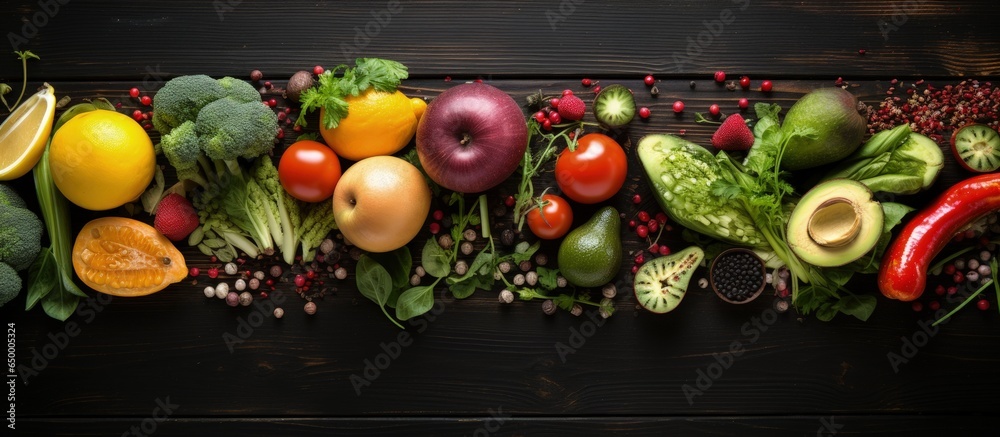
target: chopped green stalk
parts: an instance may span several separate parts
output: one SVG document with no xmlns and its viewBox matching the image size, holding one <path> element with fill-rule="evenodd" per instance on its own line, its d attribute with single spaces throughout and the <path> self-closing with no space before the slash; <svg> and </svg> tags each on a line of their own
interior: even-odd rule
<svg viewBox="0 0 1000 437">
<path fill-rule="evenodd" d="M 974 300 L 975 296 L 976 297 L 992 284 L 990 283 L 995 283 L 996 275 L 994 272 L 993 280 L 984 284 L 978 289 L 973 293 L 966 298 L 963 302 L 936 321 L 931 326 L 936 326 L 943 322 L 949 318 L 967 305 Z"/>
<path fill-rule="evenodd" d="M 478 200 L 480 212 L 481 221 L 482 237 L 485 239 L 491 239 L 489 220 L 488 202 L 486 194 L 481 194 Z"/>
</svg>

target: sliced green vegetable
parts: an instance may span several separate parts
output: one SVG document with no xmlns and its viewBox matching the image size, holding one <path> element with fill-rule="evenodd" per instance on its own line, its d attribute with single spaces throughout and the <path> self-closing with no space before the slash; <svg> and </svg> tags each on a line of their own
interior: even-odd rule
<svg viewBox="0 0 1000 437">
<path fill-rule="evenodd" d="M 845 178 L 862 182 L 874 192 L 885 192 L 897 194 L 912 194 L 928 188 L 933 184 L 944 165 L 944 158 L 940 147 L 931 139 L 923 135 L 911 132 L 908 125 L 901 125 L 875 134 L 860 148 L 847 158 L 839 165 L 825 175 L 823 179 Z"/>
</svg>

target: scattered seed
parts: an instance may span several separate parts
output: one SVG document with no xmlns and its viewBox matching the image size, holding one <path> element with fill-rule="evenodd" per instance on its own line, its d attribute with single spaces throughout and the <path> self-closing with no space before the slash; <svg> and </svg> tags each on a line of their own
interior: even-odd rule
<svg viewBox="0 0 1000 437">
<path fill-rule="evenodd" d="M 416 287 L 414 286 L 418 286 L 421 282 L 421 278 L 418 274 L 413 274 L 410 279 L 410 285 Z"/>
<path fill-rule="evenodd" d="M 526 272 L 530 270 L 531 270 L 532 266 L 531 262 L 526 260 L 519 263 L 519 268 L 522 272 Z"/>
<path fill-rule="evenodd" d="M 514 245 L 515 239 L 516 238 L 515 233 L 512 229 L 504 229 L 501 233 L 501 243 L 505 246 L 510 246 Z"/>
<path fill-rule="evenodd" d="M 986 264 L 981 264 L 977 270 L 981 277 L 985 277 L 990 275 L 992 273 L 990 265 Z"/>
<path fill-rule="evenodd" d="M 610 299 L 614 298 L 617 294 L 617 287 L 612 283 L 607 283 L 602 288 L 602 296 L 605 298 Z"/>
<path fill-rule="evenodd" d="M 541 306 L 543 313 L 547 315 L 552 315 L 557 311 L 557 307 L 554 302 L 550 299 L 543 301 Z"/>
<path fill-rule="evenodd" d="M 280 307 L 278 307 L 273 310 L 273 314 L 276 319 L 281 319 L 284 315 L 284 310 Z"/>
<path fill-rule="evenodd" d="M 557 284 L 557 288 L 564 288 L 568 286 L 568 280 L 564 277 L 560 275 L 559 275 L 556 282 Z"/>
<path fill-rule="evenodd" d="M 468 241 L 475 241 L 477 237 L 477 234 L 475 230 L 471 229 L 466 229 L 463 233 L 463 238 Z"/>
<path fill-rule="evenodd" d="M 784 300 L 779 300 L 775 305 L 775 310 L 780 313 L 784 313 L 785 312 L 789 309 L 789 305 L 788 301 Z"/>
<path fill-rule="evenodd" d="M 343 280 L 347 278 L 347 270 L 343 267 L 338 267 L 334 272 L 335 277 L 340 280 Z"/>
<path fill-rule="evenodd" d="M 216 293 L 216 289 L 215 288 L 210 286 L 206 286 L 203 291 L 206 298 L 210 298 L 215 297 Z"/>
<path fill-rule="evenodd" d="M 504 289 L 499 293 L 498 299 L 500 303 L 509 304 L 513 302 L 514 298 L 513 294 L 510 290 Z"/>
<path fill-rule="evenodd" d="M 265 273 L 262 271 L 255 271 L 253 275 L 256 280 L 263 281 L 265 278 Z"/>
<path fill-rule="evenodd" d="M 472 243 L 468 241 L 463 241 L 460 245 L 460 252 L 465 255 L 470 255 L 474 251 L 474 247 Z"/>
<path fill-rule="evenodd" d="M 525 282 L 526 282 L 528 286 L 534 286 L 537 284 L 538 280 L 538 276 L 537 272 L 533 271 L 530 271 L 525 274 Z"/>
<path fill-rule="evenodd" d="M 422 278 L 426 275 L 426 271 L 424 267 L 422 266 L 417 266 L 415 269 L 415 273 L 417 276 Z"/>
<path fill-rule="evenodd" d="M 251 293 L 247 291 L 244 291 L 238 295 L 238 301 L 241 306 L 249 306 L 253 301 L 253 297 Z"/>
<path fill-rule="evenodd" d="M 498 264 L 498 268 L 500 272 L 505 274 L 506 273 L 510 272 L 511 268 L 512 267 L 510 262 L 506 261 L 505 261 Z"/>
<path fill-rule="evenodd" d="M 464 275 L 467 273 L 469 265 L 464 261 L 460 261 L 455 262 L 454 269 L 455 273 L 459 275 Z"/>
<path fill-rule="evenodd" d="M 583 306 L 577 303 L 575 304 L 574 304 L 570 311 L 572 315 L 577 316 L 581 316 L 583 312 Z"/>
<path fill-rule="evenodd" d="M 546 265 L 548 260 L 547 256 L 543 253 L 540 253 L 535 256 L 535 263 L 540 266 L 542 266 Z"/>
<path fill-rule="evenodd" d="M 234 284 L 234 288 L 238 291 L 242 291 L 246 289 L 247 288 L 247 284 L 245 280 L 241 278 L 236 280 Z"/>
<path fill-rule="evenodd" d="M 305 313 L 309 315 L 314 315 L 317 311 L 317 307 L 315 303 L 310 301 L 305 304 L 303 310 L 304 308 Z"/>
<path fill-rule="evenodd" d="M 227 305 L 232 306 L 230 307 L 235 307 L 239 305 L 239 295 L 234 291 L 227 293 L 225 300 L 226 300 Z"/>
<path fill-rule="evenodd" d="M 965 260 L 961 259 L 957 259 L 953 262 L 954 266 L 957 270 L 962 270 L 966 268 L 966 264 Z"/>
<path fill-rule="evenodd" d="M 524 275 L 519 273 L 513 277 L 512 282 L 515 285 L 520 286 L 524 284 L 525 282 L 525 277 Z"/>
<path fill-rule="evenodd" d="M 991 259 L 991 255 L 990 251 L 986 250 L 984 250 L 980 252 L 980 257 L 979 257 L 982 262 L 987 262 Z"/>
<path fill-rule="evenodd" d="M 451 249 L 454 243 L 452 238 L 449 234 L 445 234 L 438 237 L 438 242 L 439 246 L 446 250 Z"/>
<path fill-rule="evenodd" d="M 260 280 L 255 277 L 250 279 L 248 285 L 250 290 L 256 290 L 258 289 L 260 285 Z"/>
<path fill-rule="evenodd" d="M 973 270 L 977 269 L 980 265 L 979 260 L 974 258 L 967 261 L 967 267 L 968 269 Z"/>
<path fill-rule="evenodd" d="M 698 282 L 698 286 L 702 289 L 706 289 L 709 285 L 709 280 L 706 278 L 700 278 Z"/>
<path fill-rule="evenodd" d="M 971 270 L 966 273 L 966 279 L 971 282 L 978 281 L 980 278 L 978 271 L 974 270 Z"/>
<path fill-rule="evenodd" d="M 326 238 L 328 239 L 324 239 L 320 245 L 320 251 L 325 255 L 331 253 L 335 248 L 335 243 L 332 239 Z"/>
<path fill-rule="evenodd" d="M 225 264 L 224 269 L 225 273 L 228 275 L 233 275 L 237 274 L 238 270 L 238 266 L 234 263 L 230 262 Z"/>
</svg>

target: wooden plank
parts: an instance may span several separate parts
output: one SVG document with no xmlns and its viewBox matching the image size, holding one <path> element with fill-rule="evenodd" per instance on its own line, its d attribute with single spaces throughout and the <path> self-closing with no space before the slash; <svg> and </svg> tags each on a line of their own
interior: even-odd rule
<svg viewBox="0 0 1000 437">
<path fill-rule="evenodd" d="M 730 416 L 920 414 L 991 414 L 1000 378 L 993 370 L 1000 360 L 992 350 L 1000 341 L 1000 334 L 988 328 L 997 322 L 997 313 L 967 310 L 929 336 L 921 327 L 930 315 L 913 313 L 908 305 L 884 300 L 867 324 L 841 317 L 829 324 L 787 313 L 771 319 L 770 296 L 742 307 L 724 305 L 708 291 L 694 288 L 680 309 L 664 317 L 637 310 L 633 296 L 623 293 L 616 301 L 620 312 L 599 327 L 590 317 L 543 316 L 536 301 L 500 307 L 493 292 L 481 292 L 463 301 L 441 298 L 433 313 L 410 324 L 409 339 L 396 346 L 399 333 L 374 306 L 353 289 L 353 276 L 335 285 L 312 318 L 299 310 L 304 302 L 284 283 L 286 317 L 279 322 L 255 307 L 230 309 L 216 299 L 205 299 L 200 289 L 208 282 L 203 274 L 197 286 L 188 281 L 146 298 L 93 301 L 70 320 L 80 328 L 65 335 L 65 324 L 44 317 L 39 310 L 23 313 L 23 297 L 0 309 L 3 321 L 17 324 L 18 363 L 37 370 L 17 392 L 20 419 L 145 417 L 161 398 L 181 405 L 177 417 L 346 417 L 481 416 L 492 407 L 517 417 L 559 414 L 603 416 L 715 415 Z M 831 81 L 778 81 L 773 94 L 725 90 L 705 79 L 691 89 L 686 81 L 666 81 L 658 98 L 648 96 L 639 80 L 620 80 L 636 91 L 640 104 L 652 106 L 655 116 L 648 122 L 634 122 L 626 136 L 633 142 L 646 133 L 685 130 L 691 140 L 705 145 L 714 127 L 694 123 L 693 113 L 713 102 L 727 102 L 724 111 L 731 111 L 740 95 L 788 104 L 811 88 L 831 85 Z M 129 113 L 137 103 L 126 96 L 130 82 L 55 83 L 56 89 L 77 99 L 103 96 L 123 103 L 122 111 Z M 520 100 L 537 89 L 556 92 L 567 87 L 585 93 L 575 79 L 543 81 L 491 81 Z M 612 203 L 628 214 L 656 207 L 639 174 L 638 163 L 631 157 L 632 180 L 624 191 L 640 193 L 645 200 L 637 207 L 623 194 Z M 404 92 L 429 98 L 455 83 L 426 80 L 406 82 Z M 882 98 L 885 82 L 860 82 L 854 91 L 871 103 Z M 667 108 L 676 97 L 687 101 L 689 110 L 678 120 Z M 215 264 L 188 248 L 189 264 L 205 268 Z M 857 292 L 875 292 L 873 278 L 864 278 L 851 285 Z M 635 250 L 645 243 L 623 230 L 625 250 Z M 936 190 L 961 176 L 952 165 Z M 738 356 L 726 355 L 735 341 L 747 350 Z M 666 236 L 672 248 L 684 247 L 675 232 Z M 94 215 L 75 210 L 76 227 Z M 497 201 L 510 190 L 509 184 L 490 194 Z M 919 204 L 927 195 L 901 199 Z M 242 340 L 227 346 L 226 333 Z M 905 357 L 905 362 L 889 360 L 890 353 Z M 21 188 L 30 192 L 30 180 L 20 180 Z M 542 249 L 554 259 L 554 245 Z M 630 280 L 623 270 L 622 287 Z"/>
<path fill-rule="evenodd" d="M 237 434 L 248 437 L 280 435 L 313 436 L 339 435 L 388 436 L 415 433 L 438 436 L 482 436 L 486 435 L 517 436 L 611 435 L 658 436 L 670 434 L 715 436 L 832 435 L 933 436 L 959 431 L 964 434 L 986 435 L 993 430 L 986 416 L 847 416 L 846 415 L 771 417 L 724 416 L 625 417 L 619 416 L 586 418 L 574 417 L 541 417 L 537 418 L 503 417 L 507 413 L 494 411 L 494 415 L 453 418 L 344 418 L 178 419 L 170 418 L 158 423 L 146 418 L 118 418 L 102 420 L 56 419 L 44 422 L 26 421 L 18 425 L 29 435 L 89 437 L 130 433 L 133 425 L 142 433 L 141 427 L 146 419 L 146 430 L 154 429 L 157 436 Z"/>
<path fill-rule="evenodd" d="M 735 0 L 720 2 L 594 2 L 590 1 L 471 3 L 458 1 L 385 2 L 288 0 L 277 7 L 270 3 L 232 0 L 212 1 L 150 1 L 130 6 L 108 0 L 83 3 L 57 1 L 55 13 L 47 13 L 38 0 L 19 0 L 0 4 L 0 28 L 6 29 L 12 50 L 32 49 L 45 60 L 34 63 L 32 75 L 50 80 L 103 79 L 140 80 L 146 76 L 187 74 L 244 75 L 256 67 L 275 77 L 288 77 L 294 70 L 353 61 L 358 55 L 396 59 L 409 65 L 415 77 L 552 77 L 613 76 L 638 77 L 650 73 L 705 77 L 718 69 L 767 78 L 805 77 L 856 78 L 897 74 L 920 76 L 982 76 L 1000 73 L 1000 39 L 994 30 L 1000 11 L 976 1 L 897 1 L 795 2 Z M 20 78 L 20 64 L 5 57 L 0 64 L 0 79 Z"/>
</svg>

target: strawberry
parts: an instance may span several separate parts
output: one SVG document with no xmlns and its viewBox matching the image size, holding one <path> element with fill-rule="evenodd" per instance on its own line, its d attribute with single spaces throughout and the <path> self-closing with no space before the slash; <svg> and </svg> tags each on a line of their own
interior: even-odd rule
<svg viewBox="0 0 1000 437">
<path fill-rule="evenodd" d="M 740 114 L 733 114 L 728 116 L 713 135 L 711 139 L 712 144 L 716 149 L 731 151 L 744 151 L 750 149 L 754 142 L 754 135 Z"/>
<path fill-rule="evenodd" d="M 586 110 L 586 106 L 583 100 L 576 96 L 571 94 L 562 97 L 559 102 L 558 108 L 558 112 L 562 119 L 572 121 L 577 121 L 583 118 Z"/>
<path fill-rule="evenodd" d="M 192 205 L 185 197 L 175 193 L 171 193 L 162 199 L 158 205 L 154 221 L 154 227 L 161 233 L 172 241 L 179 241 L 183 240 L 195 230 L 199 225 L 199 219 L 197 213 Z"/>
</svg>

